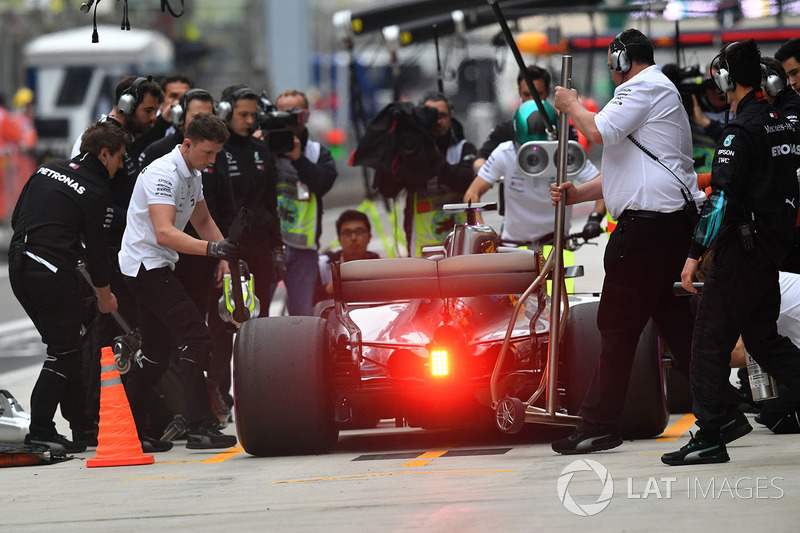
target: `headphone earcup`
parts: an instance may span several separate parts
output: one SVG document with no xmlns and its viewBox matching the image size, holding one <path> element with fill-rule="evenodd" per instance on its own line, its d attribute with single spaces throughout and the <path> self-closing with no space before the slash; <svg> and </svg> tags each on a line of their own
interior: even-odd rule
<svg viewBox="0 0 800 533">
<path fill-rule="evenodd" d="M 624 74 L 630 71 L 631 65 L 630 60 L 627 53 L 624 49 L 620 49 L 612 52 L 610 57 L 611 65 L 612 69 L 617 72 Z"/>
<path fill-rule="evenodd" d="M 170 116 L 172 125 L 177 128 L 183 126 L 185 118 L 185 113 L 183 108 L 180 103 L 172 107 Z"/>
<path fill-rule="evenodd" d="M 786 87 L 782 79 L 778 75 L 774 74 L 771 74 L 766 77 L 766 80 L 763 86 L 767 92 L 769 96 L 774 98 L 782 91 L 783 91 Z"/>
<path fill-rule="evenodd" d="M 131 94 L 126 93 L 121 96 L 117 104 L 117 111 L 122 115 L 130 115 L 134 112 L 136 105 L 137 100 L 135 96 Z"/>
<path fill-rule="evenodd" d="M 224 122 L 227 122 L 232 118 L 233 104 L 227 100 L 223 100 L 215 104 L 214 109 L 214 114 L 218 117 Z"/>
<path fill-rule="evenodd" d="M 714 80 L 716 84 L 722 92 L 729 93 L 734 92 L 736 85 L 733 79 L 728 70 L 724 68 L 720 68 L 714 75 Z"/>
</svg>

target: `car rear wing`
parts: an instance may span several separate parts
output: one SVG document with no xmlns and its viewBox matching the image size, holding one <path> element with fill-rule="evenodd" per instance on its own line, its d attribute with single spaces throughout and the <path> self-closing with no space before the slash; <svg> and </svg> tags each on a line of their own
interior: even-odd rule
<svg viewBox="0 0 800 533">
<path fill-rule="evenodd" d="M 539 274 L 539 253 L 527 250 L 498 254 L 480 254 L 456 256 L 436 261 L 418 258 L 399 258 L 350 261 L 342 264 L 332 264 L 335 298 L 344 303 L 365 303 L 398 300 L 446 298 L 523 293 Z"/>
</svg>

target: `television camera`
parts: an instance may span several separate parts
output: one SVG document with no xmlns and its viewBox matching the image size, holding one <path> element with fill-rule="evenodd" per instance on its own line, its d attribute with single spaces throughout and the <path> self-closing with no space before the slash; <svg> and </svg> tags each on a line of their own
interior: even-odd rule
<svg viewBox="0 0 800 533">
<path fill-rule="evenodd" d="M 709 90 L 718 90 L 712 77 L 703 73 L 697 65 L 681 67 L 674 63 L 666 65 L 662 68 L 663 73 L 671 80 L 678 90 L 685 109 L 690 117 L 694 114 L 692 95 L 696 97 L 701 108 L 705 112 L 717 112 L 708 100 L 706 92 Z"/>
<path fill-rule="evenodd" d="M 307 124 L 309 116 L 309 110 L 297 107 L 287 111 L 279 111 L 275 105 L 270 101 L 264 90 L 257 100 L 257 110 L 258 114 L 256 118 L 258 126 L 264 133 L 264 139 L 273 153 L 288 153 L 294 150 L 294 133 L 286 126 L 295 126 Z"/>
</svg>

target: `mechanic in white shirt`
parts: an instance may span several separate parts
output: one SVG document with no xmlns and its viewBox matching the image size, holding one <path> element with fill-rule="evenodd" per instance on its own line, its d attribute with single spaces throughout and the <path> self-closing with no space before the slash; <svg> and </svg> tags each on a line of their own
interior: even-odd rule
<svg viewBox="0 0 800 533">
<path fill-rule="evenodd" d="M 206 255 L 220 259 L 219 278 L 230 271 L 227 260 L 238 260 L 238 246 L 224 238 L 209 213 L 202 191 L 201 171 L 214 162 L 229 134 L 224 122 L 210 113 L 199 113 L 187 127 L 184 142 L 143 169 L 136 182 L 127 214 L 127 223 L 119 256 L 119 264 L 128 286 L 136 299 L 142 340 L 142 352 L 147 355 L 138 366 L 134 364 L 125 384 L 127 396 L 140 438 L 151 451 L 167 451 L 172 445 L 152 438 L 144 433 L 149 389 L 161 380 L 178 345 L 178 365 L 183 381 L 189 430 L 186 447 L 190 449 L 226 448 L 235 445 L 237 438 L 219 433 L 206 388 L 203 368 L 207 367 L 211 349 L 211 340 L 205 321 L 190 297 L 173 273 L 178 254 Z M 182 231 L 190 220 L 200 238 L 195 238 Z"/>
<path fill-rule="evenodd" d="M 505 215 L 501 235 L 502 244 L 537 247 L 552 242 L 554 231 L 554 210 L 550 197 L 550 184 L 555 183 L 556 176 L 532 177 L 524 174 L 517 163 L 517 150 L 528 141 L 547 140 L 546 126 L 535 101 L 529 100 L 521 105 L 515 113 L 513 121 L 515 140 L 504 142 L 497 146 L 483 165 L 464 196 L 464 202 L 477 202 L 496 183 L 504 177 Z M 580 184 L 599 177 L 599 171 L 588 159 L 585 166 L 573 179 Z M 548 102 L 541 102 L 553 123 L 557 124 L 556 112 Z M 571 214 L 571 207 L 567 207 L 564 231 L 569 234 Z"/>
<path fill-rule="evenodd" d="M 575 90 L 556 87 L 555 108 L 570 115 L 575 125 L 590 141 L 604 146 L 601 167 L 602 176 L 579 186 L 567 181 L 561 187 L 551 186 L 551 196 L 554 203 L 565 199 L 567 205 L 604 198 L 611 216 L 620 221 L 609 239 L 604 258 L 605 274 L 597 321 L 602 340 L 599 360 L 580 411 L 582 422 L 573 434 L 552 444 L 554 451 L 565 454 L 585 453 L 613 448 L 623 444 L 617 426 L 622 412 L 637 343 L 648 320 L 652 317 L 675 357 L 680 368 L 688 374 L 691 351 L 693 320 L 689 299 L 673 296 L 672 285 L 680 276 L 695 225 L 687 211 L 697 215 L 696 203 L 703 199 L 693 168 L 691 128 L 677 90 L 654 62 L 652 42 L 638 30 L 628 29 L 619 34 L 612 42 L 608 52 L 608 65 L 616 87 L 614 96 L 598 114 L 587 110 L 579 101 Z"/>
</svg>

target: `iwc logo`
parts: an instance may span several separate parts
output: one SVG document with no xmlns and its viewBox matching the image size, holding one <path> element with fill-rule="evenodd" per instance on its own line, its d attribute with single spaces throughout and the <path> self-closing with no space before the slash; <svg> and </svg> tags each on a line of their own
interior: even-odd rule
<svg viewBox="0 0 800 533">
<path fill-rule="evenodd" d="M 579 459 L 566 466 L 559 477 L 557 484 L 557 490 L 559 499 L 566 509 L 579 516 L 593 516 L 604 510 L 609 504 L 614 492 L 613 480 L 607 469 L 601 464 L 595 461 L 587 459 Z M 600 494 L 595 503 L 578 504 L 572 497 L 568 489 L 575 473 L 584 471 L 594 472 L 602 484 Z"/>
</svg>

